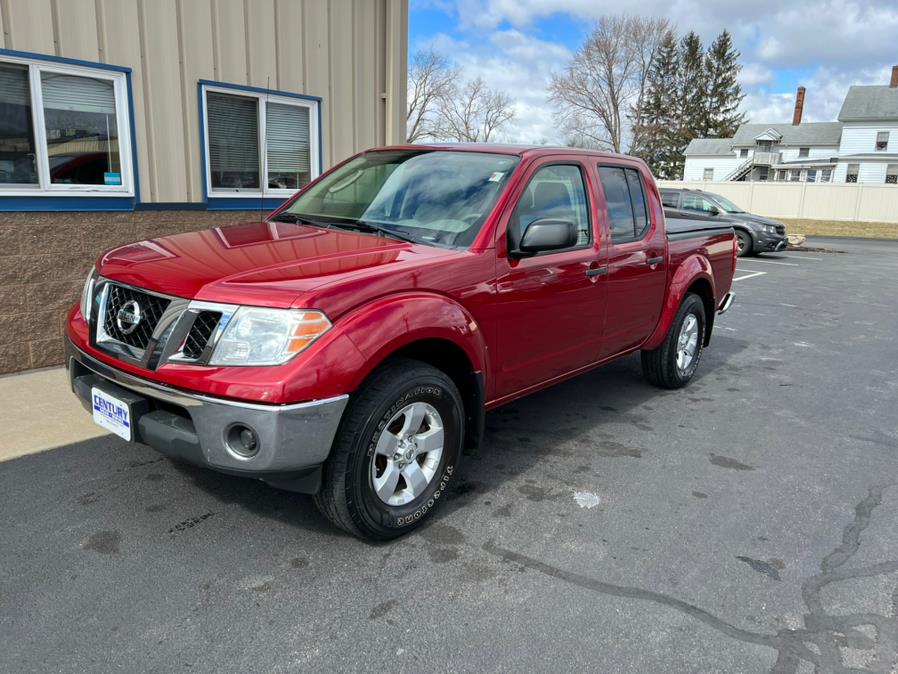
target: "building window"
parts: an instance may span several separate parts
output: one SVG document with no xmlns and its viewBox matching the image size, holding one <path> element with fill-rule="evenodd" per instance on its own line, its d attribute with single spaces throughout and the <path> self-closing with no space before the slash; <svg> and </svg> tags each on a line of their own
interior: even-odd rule
<svg viewBox="0 0 898 674">
<path fill-rule="evenodd" d="M 817 182 L 817 169 L 808 169 L 806 175 L 806 182 Z"/>
<path fill-rule="evenodd" d="M 859 164 L 849 164 L 847 167 L 846 182 L 851 183 L 858 183 Z"/>
<path fill-rule="evenodd" d="M 777 175 L 776 180 L 779 181 L 785 181 L 787 178 L 787 172 L 785 169 L 781 169 L 777 171 Z"/>
<path fill-rule="evenodd" d="M 889 134 L 888 130 L 883 132 L 878 132 L 876 138 L 875 151 L 886 151 L 888 147 L 889 138 Z"/>
<path fill-rule="evenodd" d="M 898 164 L 891 164 L 887 166 L 886 176 L 885 180 L 886 184 L 898 184 Z"/>
<path fill-rule="evenodd" d="M 704 168 L 703 171 L 703 180 L 708 181 L 712 181 L 713 179 L 713 168 Z"/>
<path fill-rule="evenodd" d="M 800 147 L 798 153 L 798 157 L 801 158 L 805 158 L 809 157 L 809 148 L 807 147 Z"/>
<path fill-rule="evenodd" d="M 769 181 L 769 167 L 760 167 L 758 171 L 758 181 Z"/>
<path fill-rule="evenodd" d="M 3 56 L 0 62 L 0 164 L 0 196 L 132 196 L 133 184 L 127 81 L 125 72 L 85 66 L 73 66 L 33 59 Z"/>
<path fill-rule="evenodd" d="M 748 149 L 746 148 L 741 148 L 740 151 L 740 155 L 739 153 L 740 158 L 747 158 L 748 156 Z"/>
<path fill-rule="evenodd" d="M 799 182 L 801 175 L 801 170 L 797 169 L 790 170 L 789 180 L 793 182 Z"/>
<path fill-rule="evenodd" d="M 832 176 L 832 169 L 827 168 L 821 170 L 821 175 L 820 182 L 831 182 Z"/>
<path fill-rule="evenodd" d="M 289 196 L 315 178 L 320 173 L 320 133 L 318 119 L 319 99 L 246 87 L 201 82 L 204 117 L 206 184 L 207 194 L 212 197 Z"/>
</svg>

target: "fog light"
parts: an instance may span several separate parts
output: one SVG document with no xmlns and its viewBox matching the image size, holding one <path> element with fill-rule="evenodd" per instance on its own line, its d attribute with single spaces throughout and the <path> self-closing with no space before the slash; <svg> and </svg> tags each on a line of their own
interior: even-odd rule
<svg viewBox="0 0 898 674">
<path fill-rule="evenodd" d="M 234 424 L 228 429 L 226 439 L 229 450 L 241 458 L 250 458 L 258 453 L 260 443 L 257 435 L 254 430 L 245 425 L 239 424 Z"/>
</svg>

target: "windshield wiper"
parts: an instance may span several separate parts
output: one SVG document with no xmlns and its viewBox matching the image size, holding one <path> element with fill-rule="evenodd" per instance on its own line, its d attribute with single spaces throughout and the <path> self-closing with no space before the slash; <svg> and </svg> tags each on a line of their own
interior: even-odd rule
<svg viewBox="0 0 898 674">
<path fill-rule="evenodd" d="M 371 222 L 362 220 L 355 220 L 345 223 L 334 223 L 335 226 L 341 227 L 345 227 L 350 229 L 355 228 L 367 232 L 376 233 L 383 236 L 387 236 L 402 240 L 411 243 L 420 243 L 418 240 L 411 236 Z"/>
<path fill-rule="evenodd" d="M 328 229 L 332 227 L 335 223 L 318 220 L 302 214 L 284 211 L 276 215 L 272 220 L 276 221 L 311 225 Z"/>
</svg>

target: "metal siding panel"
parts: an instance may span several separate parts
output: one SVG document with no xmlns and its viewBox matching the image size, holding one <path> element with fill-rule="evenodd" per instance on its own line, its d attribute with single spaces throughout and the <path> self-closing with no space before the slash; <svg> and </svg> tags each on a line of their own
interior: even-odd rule
<svg viewBox="0 0 898 674">
<path fill-rule="evenodd" d="M 188 200 L 195 202 L 201 201 L 203 196 L 202 173 L 203 149 L 200 145 L 199 119 L 197 95 L 197 82 L 201 79 L 214 79 L 215 75 L 214 69 L 212 21 L 212 9 L 209 3 L 190 0 L 181 0 L 180 5 L 181 95 L 184 107 L 183 123 L 185 143 L 184 154 L 187 173 Z"/>
<path fill-rule="evenodd" d="M 270 88 L 279 89 L 276 47 L 276 30 L 274 0 L 254 0 L 248 4 L 246 32 L 249 76 L 249 85 L 267 88 L 270 79 Z"/>
<path fill-rule="evenodd" d="M 305 5 L 303 32 L 304 36 L 304 66 L 306 90 L 302 93 L 322 97 L 322 136 L 323 170 L 333 164 L 333 154 L 331 146 L 331 135 L 330 110 L 333 105 L 332 94 L 330 90 L 331 82 L 329 56 L 329 4 L 315 0 Z"/>
<path fill-rule="evenodd" d="M 331 0 L 330 5 L 331 12 L 329 28 L 330 32 L 330 52 L 332 104 L 329 108 L 332 131 L 332 150 L 334 163 L 341 161 L 351 154 L 356 146 L 355 131 L 353 120 L 356 105 L 353 61 L 356 53 L 356 45 L 347 36 L 353 36 L 353 8 L 351 0 Z"/>
<path fill-rule="evenodd" d="M 142 66 L 139 36 L 139 16 L 137 0 L 99 0 L 99 9 L 104 33 L 102 39 L 105 46 L 105 62 L 109 64 L 132 67 L 133 112 L 135 123 L 134 133 L 137 147 L 138 178 L 142 200 L 149 200 L 151 191 L 149 167 L 149 141 L 145 110 L 144 72 Z"/>
<path fill-rule="evenodd" d="M 7 14 L 8 24 L 5 28 L 8 38 L 7 48 L 50 55 L 57 55 L 54 34 L 54 26 L 52 9 L 50 0 L 7 0 Z"/>
<path fill-rule="evenodd" d="M 151 185 L 155 187 L 151 200 L 165 202 L 179 202 L 187 199 L 183 125 L 184 103 L 181 99 L 180 88 L 175 84 L 180 82 L 180 70 L 177 31 L 177 13 L 175 0 L 154 0 L 143 5 L 142 12 L 145 78 L 145 88 L 148 105 L 148 122 L 153 145 L 150 159 Z"/>
<path fill-rule="evenodd" d="M 66 57 L 95 61 L 100 60 L 98 42 L 96 8 L 95 0 L 56 0 L 56 13 L 58 33 L 58 45 L 59 55 Z"/>
<path fill-rule="evenodd" d="M 218 78 L 223 82 L 239 84 L 247 84 L 246 41 L 246 31 L 244 17 L 244 0 L 214 0 L 215 22 L 217 30 L 218 52 Z"/>
<path fill-rule="evenodd" d="M 376 19 L 376 4 L 368 0 L 354 0 L 354 44 L 353 61 L 355 86 L 353 111 L 355 131 L 355 147 L 356 151 L 377 145 L 376 123 L 377 119 L 377 111 L 381 104 L 376 87 L 378 59 L 376 57 L 376 34 L 378 27 Z"/>
<path fill-rule="evenodd" d="M 387 56 L 386 79 L 387 100 L 386 105 L 386 144 L 401 143 L 405 141 L 406 127 L 407 68 L 408 52 L 408 0 L 387 0 L 386 37 L 386 52 Z"/>
<path fill-rule="evenodd" d="M 276 0 L 276 13 L 277 17 L 275 29 L 277 38 L 277 56 L 278 88 L 284 91 L 306 93 L 303 72 L 303 6 L 301 0 Z"/>
</svg>

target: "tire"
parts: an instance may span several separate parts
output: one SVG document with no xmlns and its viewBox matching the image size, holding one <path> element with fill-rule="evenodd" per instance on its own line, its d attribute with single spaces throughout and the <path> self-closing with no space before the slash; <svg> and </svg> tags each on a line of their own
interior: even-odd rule
<svg viewBox="0 0 898 674">
<path fill-rule="evenodd" d="M 747 257 L 753 255 L 753 244 L 752 237 L 748 233 L 741 230 L 736 230 L 735 234 L 737 238 L 737 257 Z"/>
<path fill-rule="evenodd" d="M 373 541 L 389 540 L 410 532 L 427 519 L 445 492 L 461 457 L 464 433 L 464 408 L 458 389 L 444 372 L 419 361 L 397 357 L 374 371 L 353 396 L 341 422 L 331 453 L 325 465 L 321 490 L 315 497 L 317 508 L 336 526 L 357 537 Z M 437 453 L 440 438 L 443 444 Z"/>
<path fill-rule="evenodd" d="M 662 388 L 674 389 L 683 387 L 692 379 L 702 356 L 706 322 L 704 304 L 701 298 L 693 293 L 687 293 L 680 306 L 668 332 L 663 342 L 657 349 L 641 352 L 642 367 L 645 378 L 651 383 Z M 680 337 L 686 332 L 690 335 L 687 343 L 692 343 L 692 354 L 686 364 L 678 358 Z M 690 327 L 684 330 L 687 323 Z"/>
</svg>

